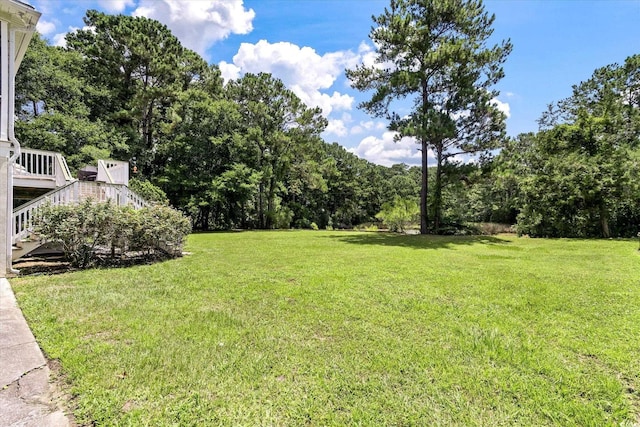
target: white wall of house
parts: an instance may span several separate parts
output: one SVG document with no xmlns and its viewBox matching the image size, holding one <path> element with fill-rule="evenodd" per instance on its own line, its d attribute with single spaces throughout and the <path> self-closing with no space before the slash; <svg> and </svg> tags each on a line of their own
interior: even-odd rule
<svg viewBox="0 0 640 427">
<path fill-rule="evenodd" d="M 11 237 L 13 197 L 12 170 L 12 165 L 19 150 L 19 143 L 15 140 L 14 131 L 15 109 L 15 75 L 25 53 L 40 15 L 35 9 L 23 2 L 14 0 L 0 0 L 0 277 L 4 277 L 11 272 Z"/>
</svg>

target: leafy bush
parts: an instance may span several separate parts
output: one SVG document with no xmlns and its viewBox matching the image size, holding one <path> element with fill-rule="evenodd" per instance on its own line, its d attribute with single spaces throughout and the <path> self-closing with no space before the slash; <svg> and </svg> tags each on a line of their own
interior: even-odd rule
<svg viewBox="0 0 640 427">
<path fill-rule="evenodd" d="M 319 229 L 318 225 L 314 222 L 312 222 L 310 226 L 312 230 L 317 230 Z"/>
<path fill-rule="evenodd" d="M 132 221 L 133 228 L 131 247 L 144 251 L 149 254 L 159 251 L 172 256 L 177 256 L 181 254 L 185 237 L 191 230 L 191 224 L 188 218 L 183 215 L 178 211 L 168 206 L 157 205 L 134 211 L 137 215 L 136 221 Z"/>
<path fill-rule="evenodd" d="M 419 212 L 418 204 L 413 200 L 403 198 L 396 196 L 392 203 L 387 202 L 382 205 L 382 211 L 377 214 L 375 218 L 382 220 L 387 227 L 392 231 L 397 232 L 404 232 L 405 226 L 417 219 Z"/>
<path fill-rule="evenodd" d="M 47 205 L 42 206 L 35 221 L 34 231 L 47 241 L 60 243 L 65 256 L 74 267 L 86 268 L 96 264 L 100 258 L 100 254 L 107 252 L 113 257 L 118 253 L 123 254 L 132 251 L 142 251 L 148 256 L 176 257 L 181 254 L 184 239 L 191 229 L 190 221 L 179 212 L 167 206 L 158 205 L 138 210 L 117 206 L 110 202 L 96 203 L 89 199 L 78 204 L 57 206 Z"/>
<path fill-rule="evenodd" d="M 116 231 L 114 226 L 116 222 L 111 219 L 116 218 L 115 211 L 115 206 L 109 202 L 105 203 L 94 204 L 89 199 L 77 205 L 52 206 L 48 205 L 42 206 L 36 219 L 35 232 L 48 241 L 59 242 L 66 257 L 73 265 L 81 268 L 89 266 L 92 262 L 94 254 L 97 248 L 106 246 L 111 242 Z"/>
<path fill-rule="evenodd" d="M 153 184 L 149 181 L 136 178 L 129 179 L 129 188 L 140 196 L 145 200 L 149 202 L 154 202 L 162 204 L 168 204 L 168 199 L 166 193 L 160 188 Z"/>
<path fill-rule="evenodd" d="M 367 231 L 371 232 L 375 231 L 375 232 L 379 231 L 379 228 L 377 224 L 369 223 L 362 223 L 364 224 L 359 224 L 353 227 L 354 232 L 355 231 Z"/>
<path fill-rule="evenodd" d="M 494 235 L 504 233 L 512 233 L 515 231 L 515 227 L 509 224 L 505 224 L 488 222 L 482 222 L 470 224 L 471 227 L 475 227 L 479 232 L 480 234 L 487 235 Z"/>
<path fill-rule="evenodd" d="M 272 220 L 273 227 L 277 229 L 289 229 L 293 218 L 293 214 L 292 210 L 285 206 L 278 206 L 275 212 L 269 212 L 266 214 L 271 216 Z"/>
</svg>

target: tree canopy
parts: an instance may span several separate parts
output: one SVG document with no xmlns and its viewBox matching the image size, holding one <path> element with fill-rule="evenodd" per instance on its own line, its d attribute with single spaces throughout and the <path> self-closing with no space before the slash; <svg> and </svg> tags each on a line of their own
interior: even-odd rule
<svg viewBox="0 0 640 427">
<path fill-rule="evenodd" d="M 77 169 L 102 157 L 128 161 L 137 167 L 136 185 L 146 190 L 159 188 L 170 203 L 188 213 L 196 229 L 311 227 L 311 223 L 326 227 L 350 227 L 374 220 L 391 186 L 386 180 L 393 174 L 350 153 L 336 143 L 326 143 L 320 137 L 327 124 L 319 109 L 308 107 L 279 80 L 268 74 L 247 74 L 224 85 L 218 68 L 182 46 L 166 26 L 146 18 L 104 14 L 90 9 L 84 19 L 89 28 L 68 34 L 67 48 L 51 47 L 37 35 L 24 60 L 17 79 L 18 135 L 25 146 L 61 152 L 68 158 L 71 169 Z"/>
<path fill-rule="evenodd" d="M 282 81 L 267 73 L 248 74 L 224 84 L 218 66 L 208 64 L 194 52 L 184 48 L 166 26 L 149 19 L 88 11 L 85 21 L 92 29 L 68 34 L 66 48 L 53 47 L 36 34 L 16 78 L 17 136 L 26 147 L 63 152 L 73 170 L 104 157 L 127 161 L 136 168 L 134 186 L 159 201 L 167 201 L 190 215 L 195 229 L 268 228 L 346 228 L 383 221 L 402 231 L 414 218 L 415 204 L 419 201 L 422 233 L 432 224 L 435 232 L 466 232 L 468 222 L 517 222 L 517 232 L 534 236 L 636 236 L 640 222 L 640 55 L 597 69 L 589 79 L 574 86 L 572 95 L 551 105 L 541 116 L 539 131 L 505 139 L 504 117 L 497 108 L 493 86 L 503 75 L 502 66 L 512 47 L 508 40 L 489 47 L 493 18 L 477 0 L 391 0 L 388 8 L 375 19 L 371 37 L 377 47 L 377 62 L 371 67 L 362 65 L 346 72 L 355 87 L 372 95 L 361 106 L 370 113 L 388 120 L 390 130 L 416 139 L 422 152 L 422 167 L 402 165 L 380 166 L 361 159 L 335 141 L 325 142 L 321 135 L 327 124 L 319 109 L 305 105 Z M 454 160 L 459 153 L 480 154 L 501 147 L 478 163 L 461 163 Z M 413 103 L 409 114 L 399 115 L 400 108 L 406 100 Z M 435 153 L 436 165 L 427 168 L 427 151 Z"/>
</svg>

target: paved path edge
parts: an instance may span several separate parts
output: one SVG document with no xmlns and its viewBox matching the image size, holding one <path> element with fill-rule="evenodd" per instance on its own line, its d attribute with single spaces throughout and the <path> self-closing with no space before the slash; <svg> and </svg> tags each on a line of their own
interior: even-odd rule
<svg viewBox="0 0 640 427">
<path fill-rule="evenodd" d="M 72 425 L 68 417 L 56 405 L 53 401 L 53 392 L 51 382 L 51 374 L 45 358 L 34 337 L 18 305 L 9 282 L 6 278 L 0 278 L 0 415 L 0 427 L 68 427 Z"/>
</svg>

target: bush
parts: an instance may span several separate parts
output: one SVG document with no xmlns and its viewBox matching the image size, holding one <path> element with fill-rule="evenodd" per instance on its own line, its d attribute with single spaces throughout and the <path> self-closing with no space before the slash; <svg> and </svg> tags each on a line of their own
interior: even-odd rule
<svg viewBox="0 0 640 427">
<path fill-rule="evenodd" d="M 129 180 L 129 188 L 141 197 L 148 202 L 153 202 L 162 204 L 167 205 L 169 202 L 166 193 L 160 188 L 148 181 L 137 178 L 133 178 Z"/>
<path fill-rule="evenodd" d="M 385 225 L 389 227 L 390 231 L 397 232 L 404 232 L 407 225 L 417 219 L 419 212 L 418 204 L 414 200 L 401 198 L 396 196 L 392 203 L 387 202 L 382 205 L 382 211 L 377 214 L 376 218 L 382 221 Z"/>
<path fill-rule="evenodd" d="M 124 254 L 133 250 L 144 252 L 146 256 L 165 257 L 175 257 L 181 254 L 185 236 L 191 231 L 190 221 L 179 212 L 167 206 L 160 205 L 137 210 L 127 207 L 119 207 L 110 202 L 96 203 L 89 199 L 75 205 L 62 205 L 58 206 L 46 205 L 41 207 L 35 220 L 34 231 L 46 241 L 59 243 L 67 260 L 75 267 L 86 268 L 96 264 L 100 258 L 100 254 L 110 253 L 112 259 L 117 253 Z"/>
<path fill-rule="evenodd" d="M 176 210 L 168 206 L 164 206 L 158 205 L 134 211 L 137 215 L 136 221 L 132 221 L 132 239 L 131 246 L 148 254 L 151 254 L 159 251 L 171 256 L 179 256 L 182 252 L 185 237 L 191 232 L 191 224 L 188 218 Z"/>
<path fill-rule="evenodd" d="M 474 223 L 470 224 L 471 227 L 475 227 L 479 232 L 480 234 L 487 235 L 494 235 L 504 233 L 514 233 L 515 229 L 515 226 L 508 224 L 495 223 L 485 222 L 480 223 Z"/>
</svg>

